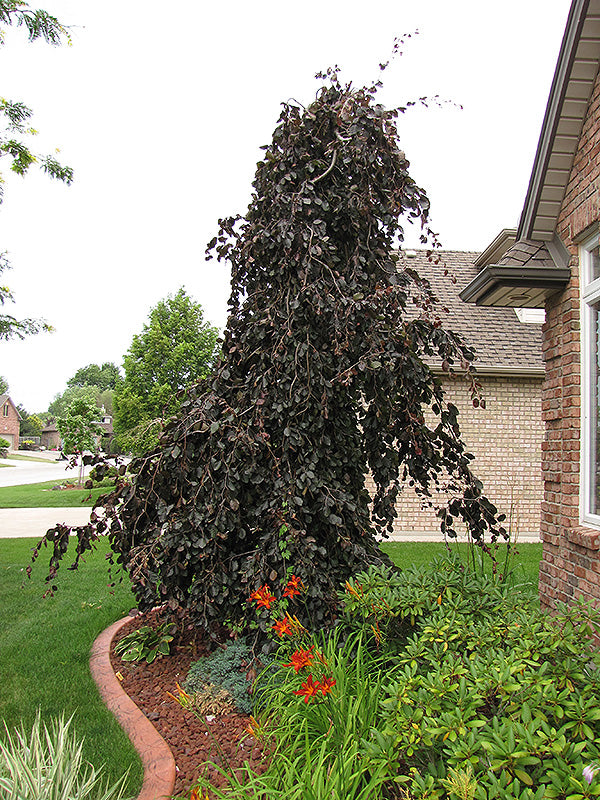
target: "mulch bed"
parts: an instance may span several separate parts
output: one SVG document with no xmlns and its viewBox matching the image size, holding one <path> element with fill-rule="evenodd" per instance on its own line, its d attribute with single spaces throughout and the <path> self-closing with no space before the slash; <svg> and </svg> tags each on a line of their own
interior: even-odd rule
<svg viewBox="0 0 600 800">
<path fill-rule="evenodd" d="M 228 781 L 210 764 L 237 769 L 247 762 L 255 771 L 262 772 L 266 768 L 267 755 L 246 729 L 251 719 L 247 716 L 234 713 L 205 717 L 201 720 L 181 707 L 168 693 L 177 694 L 177 683 L 183 684 L 191 664 L 209 651 L 206 643 L 195 632 L 185 631 L 171 642 L 171 655 L 157 659 L 150 664 L 143 662 L 125 662 L 111 652 L 111 663 L 114 671 L 122 677 L 121 684 L 124 690 L 153 724 L 170 748 L 176 764 L 177 774 L 174 794 L 189 797 L 191 788 L 201 771 L 215 787 L 225 787 Z M 134 617 L 120 629 L 114 643 L 143 625 L 155 627 L 162 621 L 159 611 L 154 611 Z"/>
</svg>

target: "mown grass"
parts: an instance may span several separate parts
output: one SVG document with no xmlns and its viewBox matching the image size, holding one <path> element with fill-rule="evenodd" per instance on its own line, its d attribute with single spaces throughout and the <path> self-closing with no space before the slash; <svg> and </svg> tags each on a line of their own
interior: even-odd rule
<svg viewBox="0 0 600 800">
<path fill-rule="evenodd" d="M 506 570 L 508 584 L 537 594 L 539 581 L 539 568 L 542 552 L 542 543 L 512 544 L 507 562 L 506 560 L 506 544 L 499 544 L 496 551 L 497 569 L 503 574 Z M 435 558 L 446 554 L 449 550 L 443 542 L 384 542 L 381 547 L 399 567 L 423 566 L 429 563 Z M 449 546 L 463 561 L 470 557 L 469 545 L 465 543 L 454 543 Z M 493 568 L 491 559 L 484 556 L 483 565 L 476 561 L 477 569 L 484 568 L 489 575 Z M 476 556 L 480 555 L 476 549 Z"/>
<path fill-rule="evenodd" d="M 51 490 L 62 481 L 52 481 L 7 487 L 0 487 L 0 508 L 19 508 L 76 507 L 81 506 L 86 507 L 91 506 L 100 495 L 107 493 L 110 489 L 109 483 L 93 490 L 77 489 Z"/>
<path fill-rule="evenodd" d="M 50 459 L 38 456 L 13 453 L 8 455 L 8 460 L 29 461 L 41 463 L 52 463 L 52 460 Z M 58 454 L 57 454 L 54 460 L 58 460 Z"/>
<path fill-rule="evenodd" d="M 43 599 L 49 552 L 43 550 L 28 581 L 25 571 L 36 539 L 0 539 L 0 708 L 0 717 L 10 729 L 23 722 L 26 728 L 31 727 L 37 708 L 41 708 L 43 719 L 63 713 L 67 716 L 74 715 L 73 728 L 85 738 L 84 755 L 96 768 L 103 765 L 113 782 L 130 768 L 129 790 L 132 795 L 139 791 L 142 775 L 141 764 L 127 737 L 103 703 L 90 674 L 89 657 L 91 646 L 97 635 L 114 621 L 124 616 L 136 604 L 127 582 L 118 583 L 110 593 L 106 562 L 107 542 L 102 542 L 95 553 L 89 555 L 78 571 L 69 571 L 62 566 L 56 581 L 59 587 L 54 597 Z"/>
</svg>

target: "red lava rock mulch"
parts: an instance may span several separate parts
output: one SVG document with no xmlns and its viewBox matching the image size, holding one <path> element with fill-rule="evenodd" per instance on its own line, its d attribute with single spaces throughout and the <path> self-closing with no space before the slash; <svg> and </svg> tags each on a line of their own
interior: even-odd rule
<svg viewBox="0 0 600 800">
<path fill-rule="evenodd" d="M 209 651 L 198 637 L 186 632 L 171 643 L 171 655 L 156 659 L 153 663 L 123 661 L 111 651 L 110 658 L 114 672 L 122 676 L 121 687 L 152 723 L 169 746 L 175 760 L 177 771 L 174 795 L 188 794 L 200 771 L 217 787 L 225 786 L 227 781 L 209 762 L 225 767 L 239 768 L 247 761 L 256 772 L 262 772 L 266 766 L 267 758 L 261 746 L 246 732 L 250 717 L 236 713 L 215 716 L 211 721 L 197 719 L 192 713 L 183 709 L 175 699 L 169 696 L 168 691 L 177 696 L 176 683 L 183 684 L 191 664 Z M 115 638 L 113 646 L 125 636 L 143 625 L 155 626 L 161 621 L 157 611 L 137 616 L 123 626 Z"/>
</svg>

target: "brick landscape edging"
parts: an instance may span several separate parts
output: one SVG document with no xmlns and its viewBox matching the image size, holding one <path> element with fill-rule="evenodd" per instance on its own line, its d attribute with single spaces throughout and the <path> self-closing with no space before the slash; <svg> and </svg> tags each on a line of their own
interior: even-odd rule
<svg viewBox="0 0 600 800">
<path fill-rule="evenodd" d="M 114 623 L 99 635 L 93 643 L 90 659 L 90 669 L 104 702 L 127 734 L 141 758 L 144 771 L 143 784 L 137 800 L 160 800 L 173 794 L 176 774 L 175 762 L 169 747 L 152 724 L 123 690 L 113 671 L 110 661 L 110 650 L 113 638 L 121 628 L 132 619 L 128 616 Z"/>
</svg>

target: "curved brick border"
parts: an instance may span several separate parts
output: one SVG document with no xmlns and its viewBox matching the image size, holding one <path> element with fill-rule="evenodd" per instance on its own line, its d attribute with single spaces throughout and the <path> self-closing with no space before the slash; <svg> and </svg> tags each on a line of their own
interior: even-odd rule
<svg viewBox="0 0 600 800">
<path fill-rule="evenodd" d="M 90 659 L 90 669 L 103 700 L 127 734 L 141 758 L 144 770 L 143 784 L 137 800 L 158 800 L 173 795 L 176 774 L 175 763 L 171 752 L 166 743 L 151 723 L 124 691 L 114 673 L 109 658 L 110 649 L 113 638 L 123 625 L 132 619 L 128 616 L 114 623 L 99 635 L 93 643 Z"/>
</svg>

